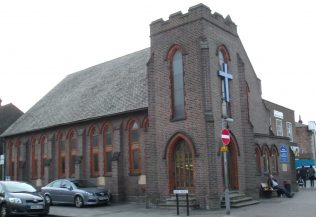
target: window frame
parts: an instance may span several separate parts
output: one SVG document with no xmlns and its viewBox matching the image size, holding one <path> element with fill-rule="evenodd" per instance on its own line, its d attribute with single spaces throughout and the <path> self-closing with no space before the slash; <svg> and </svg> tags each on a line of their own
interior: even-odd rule
<svg viewBox="0 0 316 217">
<path fill-rule="evenodd" d="M 261 150 L 259 146 L 257 144 L 255 150 L 256 166 L 256 170 L 257 174 L 261 174 L 262 169 L 261 168 L 261 157 L 262 153 L 261 155 Z"/>
<path fill-rule="evenodd" d="M 229 53 L 227 49 L 224 45 L 222 45 L 218 47 L 217 52 L 218 60 L 218 64 L 219 70 L 223 70 L 223 65 L 224 63 L 227 64 L 227 68 L 228 72 L 230 68 L 229 60 L 230 62 L 230 57 Z M 224 79 L 222 79 L 219 75 L 221 82 L 220 89 L 221 95 L 223 102 L 221 112 L 223 117 L 232 117 L 232 106 L 231 101 L 227 102 L 223 99 L 225 99 L 225 90 Z M 230 98 L 232 98 L 231 89 L 232 88 L 229 88 L 228 89 Z M 232 81 L 228 80 L 230 81 L 228 81 L 230 85 L 229 86 L 231 85 Z M 221 57 L 221 55 L 223 59 L 221 62 Z M 226 111 L 224 111 L 224 107 L 225 107 Z"/>
<path fill-rule="evenodd" d="M 59 134 L 57 139 L 58 155 L 58 176 L 59 178 L 63 178 L 66 177 L 66 142 L 64 138 L 64 133 L 62 132 L 60 133 Z M 62 151 L 61 146 L 63 146 L 63 150 Z M 63 165 L 64 163 L 64 167 L 63 169 Z"/>
<path fill-rule="evenodd" d="M 269 148 L 265 145 L 263 148 L 262 154 L 263 166 L 263 171 L 265 174 L 269 174 L 270 172 L 270 153 Z"/>
<path fill-rule="evenodd" d="M 170 86 L 171 100 L 171 121 L 178 121 L 186 119 L 185 98 L 185 80 L 184 59 L 184 51 L 181 46 L 177 45 L 173 45 L 169 51 L 167 56 L 168 62 Z M 177 75 L 181 75 L 181 80 L 182 78 L 181 84 L 181 88 L 176 88 L 175 78 L 176 73 L 174 69 L 175 67 L 175 55 L 179 53 L 180 55 L 181 53 L 181 61 L 179 65 L 181 70 Z M 175 92 L 176 94 L 176 89 L 179 91 L 179 89 L 183 90 L 182 91 L 181 99 L 177 98 L 177 101 L 181 102 L 181 111 L 180 115 L 176 108 L 176 99 Z"/>
<path fill-rule="evenodd" d="M 69 130 L 67 139 L 68 153 L 68 171 L 69 177 L 75 177 L 75 160 L 78 154 L 78 149 L 77 140 L 78 142 L 76 135 L 75 136 L 75 132 L 72 128 L 71 130 Z"/>
<path fill-rule="evenodd" d="M 31 169 L 32 167 L 31 175 L 32 179 L 37 179 L 38 177 L 37 169 L 38 165 L 38 158 L 36 154 L 36 140 L 37 139 L 33 138 L 31 140 L 31 153 L 32 165 Z"/>
<path fill-rule="evenodd" d="M 276 130 L 277 136 L 283 136 L 283 124 L 282 121 L 283 123 L 282 119 L 280 119 L 276 118 Z"/>
<path fill-rule="evenodd" d="M 129 151 L 129 165 L 130 175 L 137 175 L 142 173 L 142 165 L 141 167 L 142 160 L 140 138 L 140 125 L 137 121 L 133 120 L 131 121 L 130 122 L 128 131 Z M 134 154 L 135 151 L 139 152 L 138 153 L 138 167 L 136 170 L 134 163 L 135 163 Z M 135 131 L 138 133 L 138 137 L 137 141 L 133 141 L 132 139 L 132 135 L 133 131 Z M 135 130 L 135 128 L 133 129 L 134 124 L 137 124 L 137 128 Z"/>
<path fill-rule="evenodd" d="M 103 139 L 104 151 L 103 149 L 104 157 L 104 175 L 109 175 L 112 171 L 112 164 L 113 148 L 113 132 L 112 128 L 108 123 L 103 129 Z M 108 144 L 108 133 L 110 133 L 110 144 Z M 108 153 L 111 153 L 111 158 L 109 161 L 108 157 Z M 108 170 L 108 163 L 110 163 L 110 170 Z"/>
<path fill-rule="evenodd" d="M 278 174 L 279 170 L 278 164 L 278 160 L 279 156 L 277 148 L 274 145 L 271 150 L 271 172 L 274 174 Z"/>
<path fill-rule="evenodd" d="M 290 138 L 290 142 L 293 142 L 293 130 L 292 123 L 290 122 L 286 122 L 287 136 L 288 137 Z"/>
<path fill-rule="evenodd" d="M 99 163 L 100 157 L 99 158 L 100 146 L 99 135 L 95 126 L 92 126 L 89 131 L 89 135 L 90 153 L 90 176 L 92 177 L 96 177 L 100 176 L 100 167 Z M 99 143 L 95 145 L 95 140 L 97 137 L 97 143 Z M 97 162 L 97 168 L 95 168 L 95 163 Z M 94 158 L 97 156 L 97 159 Z M 95 161 L 96 159 L 97 161 Z"/>
</svg>

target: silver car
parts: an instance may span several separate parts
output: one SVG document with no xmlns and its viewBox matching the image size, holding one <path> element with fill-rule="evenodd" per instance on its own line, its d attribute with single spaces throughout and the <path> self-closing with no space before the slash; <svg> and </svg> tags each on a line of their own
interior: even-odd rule
<svg viewBox="0 0 316 217">
<path fill-rule="evenodd" d="M 77 207 L 82 207 L 85 205 L 108 204 L 110 201 L 111 194 L 109 190 L 104 188 L 98 187 L 91 183 L 86 180 L 70 179 L 59 179 L 50 183 L 41 189 L 44 194 L 46 199 L 51 205 L 56 204 L 73 204 Z"/>
</svg>

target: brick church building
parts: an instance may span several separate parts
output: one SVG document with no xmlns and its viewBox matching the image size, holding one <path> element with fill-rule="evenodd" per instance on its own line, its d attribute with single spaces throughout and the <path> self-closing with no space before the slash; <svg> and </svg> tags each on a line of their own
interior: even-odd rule
<svg viewBox="0 0 316 217">
<path fill-rule="evenodd" d="M 172 14 L 167 21 L 159 19 L 150 24 L 151 47 L 69 75 L 38 102 L 6 131 L 1 136 L 5 138 L 7 151 L 6 162 L 7 174 L 12 179 L 28 181 L 39 187 L 57 178 L 68 177 L 87 179 L 101 186 L 109 186 L 116 201 L 145 201 L 148 205 L 161 203 L 172 195 L 173 189 L 188 189 L 202 208 L 219 208 L 224 189 L 221 132 L 224 127 L 230 130 L 231 140 L 228 146 L 228 160 L 229 188 L 250 194 L 254 196 L 258 195 L 258 184 L 266 179 L 267 173 L 273 173 L 281 180 L 292 180 L 293 157 L 289 148 L 290 138 L 286 136 L 275 136 L 271 130 L 271 113 L 261 96 L 261 82 L 256 75 L 250 61 L 238 35 L 236 26 L 228 15 L 225 19 L 220 13 L 212 13 L 206 5 L 200 4 L 190 8 L 186 15 L 179 12 Z"/>
</svg>

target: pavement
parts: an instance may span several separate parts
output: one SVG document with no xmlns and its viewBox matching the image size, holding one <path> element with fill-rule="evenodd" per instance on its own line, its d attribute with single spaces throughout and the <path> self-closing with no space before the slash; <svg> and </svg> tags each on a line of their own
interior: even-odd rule
<svg viewBox="0 0 316 217">
<path fill-rule="evenodd" d="M 211 210 L 195 210 L 197 209 L 190 210 L 190 216 L 205 217 L 284 217 L 312 217 L 316 216 L 316 188 L 306 187 L 308 188 L 299 188 L 299 192 L 295 192 L 294 198 L 281 197 L 283 198 L 275 197 L 267 199 L 261 199 L 260 204 L 239 208 L 232 208 L 228 216 L 225 209 Z M 82 208 L 76 208 L 72 206 L 52 206 L 50 210 L 50 216 L 77 217 L 99 217 L 103 216 L 112 217 L 144 217 L 177 216 L 176 209 L 167 208 L 169 209 L 156 208 L 146 209 L 143 204 L 129 203 L 123 204 L 113 204 L 109 206 L 86 207 Z M 187 216 L 186 209 L 182 208 L 179 216 Z"/>
</svg>

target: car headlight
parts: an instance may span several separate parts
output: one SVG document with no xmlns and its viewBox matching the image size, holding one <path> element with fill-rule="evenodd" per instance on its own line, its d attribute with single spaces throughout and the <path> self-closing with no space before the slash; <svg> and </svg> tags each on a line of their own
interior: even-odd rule
<svg viewBox="0 0 316 217">
<path fill-rule="evenodd" d="M 12 203 L 22 204 L 22 200 L 19 198 L 8 198 L 8 200 Z"/>
<path fill-rule="evenodd" d="M 89 192 L 85 192 L 86 195 L 90 196 L 94 196 L 94 193 Z"/>
</svg>

